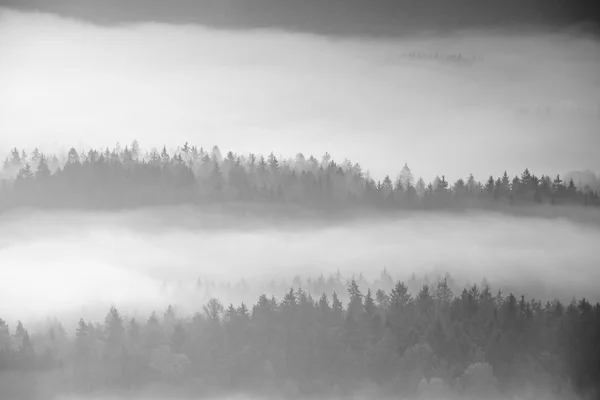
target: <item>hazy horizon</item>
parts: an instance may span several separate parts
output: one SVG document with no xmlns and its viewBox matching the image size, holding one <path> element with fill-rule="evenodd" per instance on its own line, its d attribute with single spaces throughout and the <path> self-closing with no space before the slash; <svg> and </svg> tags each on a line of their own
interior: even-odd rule
<svg viewBox="0 0 600 400">
<path fill-rule="evenodd" d="M 56 151 L 71 148 L 105 147 L 138 139 L 145 148 L 182 145 L 186 141 L 206 148 L 218 144 L 222 151 L 269 153 L 293 158 L 298 151 L 319 157 L 327 151 L 342 162 L 344 158 L 360 163 L 377 178 L 398 173 L 405 162 L 428 181 L 444 173 L 450 182 L 472 173 L 480 180 L 507 170 L 512 177 L 526 168 L 549 175 L 588 169 L 600 172 L 600 161 L 594 149 L 600 148 L 598 109 L 600 97 L 600 74 L 595 68 L 600 60 L 600 46 L 590 38 L 553 34 L 516 34 L 510 36 L 480 31 L 466 31 L 442 37 L 417 36 L 400 39 L 346 39 L 269 30 L 227 32 L 190 25 L 144 24 L 107 28 L 45 14 L 0 10 L 0 153 L 14 146 Z M 469 65 L 405 57 L 413 51 L 476 59 Z M 519 116 L 520 108 L 553 107 L 555 116 L 548 120 Z"/>
</svg>

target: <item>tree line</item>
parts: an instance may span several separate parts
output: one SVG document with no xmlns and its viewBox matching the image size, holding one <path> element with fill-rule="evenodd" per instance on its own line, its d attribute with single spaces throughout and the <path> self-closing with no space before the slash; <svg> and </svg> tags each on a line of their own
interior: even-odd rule
<svg viewBox="0 0 600 400">
<path fill-rule="evenodd" d="M 527 169 L 512 178 L 505 172 L 499 176 L 491 176 L 483 182 L 477 181 L 472 174 L 451 184 L 443 175 L 426 184 L 422 178 L 416 179 L 406 163 L 395 179 L 389 176 L 376 182 L 359 164 L 346 160 L 339 164 L 327 153 L 319 160 L 313 156 L 306 157 L 299 152 L 294 159 L 278 159 L 272 152 L 267 156 L 254 154 L 242 155 L 228 152 L 224 157 L 216 145 L 210 151 L 186 144 L 169 153 L 166 148 L 143 152 L 135 140 L 131 145 L 102 150 L 78 151 L 73 147 L 65 157 L 47 156 L 36 149 L 30 153 L 15 148 L 5 159 L 2 168 L 3 178 L 0 190 L 0 207 L 5 209 L 23 206 L 89 208 L 125 208 L 173 204 L 194 204 L 240 202 L 289 204 L 316 209 L 342 209 L 365 208 L 386 210 L 403 209 L 457 209 L 494 207 L 499 205 L 550 204 L 600 206 L 600 192 L 588 186 L 578 187 L 572 179 L 567 182 L 560 177 L 538 176 Z"/>
<path fill-rule="evenodd" d="M 392 289 L 363 290 L 355 278 L 346 282 L 344 293 L 335 291 L 314 296 L 300 287 L 292 288 L 280 297 L 261 295 L 254 304 L 224 304 L 213 297 L 192 316 L 179 315 L 175 307 L 169 306 L 164 313 L 153 313 L 146 319 L 128 317 L 112 306 L 103 321 L 81 320 L 70 334 L 56 320 L 46 329 L 31 334 L 20 321 L 12 328 L 0 318 L 0 398 L 7 399 L 50 398 L 57 393 L 89 393 L 103 391 L 134 391 L 150 387 L 154 393 L 178 389 L 182 393 L 207 396 L 225 393 L 279 394 L 291 398 L 302 396 L 344 396 L 360 392 L 372 397 L 383 396 L 402 398 L 413 396 L 455 398 L 513 398 L 527 393 L 531 398 L 594 399 L 600 392 L 600 304 L 581 299 L 565 304 L 495 292 L 488 285 L 467 287 L 455 293 L 447 277 L 412 292 L 406 282 L 393 280 L 384 272 L 380 284 Z"/>
</svg>

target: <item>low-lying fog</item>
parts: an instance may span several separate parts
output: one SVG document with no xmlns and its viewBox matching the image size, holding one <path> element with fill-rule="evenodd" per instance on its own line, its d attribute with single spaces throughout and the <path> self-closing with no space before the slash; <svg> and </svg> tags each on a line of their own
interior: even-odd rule
<svg viewBox="0 0 600 400">
<path fill-rule="evenodd" d="M 10 146 L 55 150 L 59 148 L 124 145 L 137 138 L 144 147 L 181 145 L 186 141 L 207 147 L 218 144 L 222 151 L 270 153 L 292 157 L 299 151 L 319 157 L 328 150 L 335 158 L 357 160 L 377 178 L 398 173 L 406 161 L 417 175 L 429 181 L 443 173 L 451 182 L 472 172 L 480 181 L 507 170 L 511 177 L 528 167 L 539 175 L 589 169 L 600 171 L 598 106 L 600 99 L 600 44 L 586 37 L 561 34 L 498 32 L 465 32 L 439 37 L 423 35 L 396 39 L 331 38 L 274 31 L 226 32 L 199 27 L 154 24 L 114 27 L 100 27 L 44 14 L 29 14 L 0 10 L 0 153 L 4 155 Z"/>
<path fill-rule="evenodd" d="M 162 310 L 172 303 L 185 313 L 201 310 L 208 293 L 196 290 L 197 280 L 237 283 L 243 278 L 250 287 L 246 293 L 222 292 L 218 287 L 210 292 L 226 303 L 244 300 L 254 304 L 261 291 L 269 293 L 271 280 L 292 282 L 295 275 L 317 278 L 321 272 L 326 276 L 339 270 L 346 278 L 361 273 L 369 280 L 377 279 L 385 266 L 394 278 L 407 280 L 413 272 L 421 276 L 427 273 L 433 279 L 438 274 L 450 273 L 457 283 L 481 283 L 485 277 L 494 289 L 510 287 L 541 299 L 557 297 L 568 302 L 574 296 L 598 301 L 600 225 L 581 224 L 564 219 L 513 217 L 497 214 L 475 214 L 457 215 L 437 213 L 400 215 L 394 217 L 358 219 L 352 222 L 320 222 L 316 224 L 290 219 L 263 221 L 249 217 L 227 217 L 223 214 L 204 213 L 186 208 L 169 208 L 107 214 L 23 212 L 0 215 L 0 316 L 5 319 L 31 321 L 52 315 L 72 319 L 73 324 L 81 315 L 102 319 L 111 303 L 131 313 L 135 310 L 146 314 L 152 309 Z M 598 213 L 581 209 L 581 213 Z"/>
</svg>

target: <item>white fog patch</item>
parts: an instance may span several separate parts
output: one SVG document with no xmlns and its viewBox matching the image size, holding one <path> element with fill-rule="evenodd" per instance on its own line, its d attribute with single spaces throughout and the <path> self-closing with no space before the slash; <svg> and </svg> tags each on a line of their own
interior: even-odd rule
<svg viewBox="0 0 600 400">
<path fill-rule="evenodd" d="M 217 144 L 225 151 L 270 153 L 292 157 L 299 151 L 319 157 L 327 150 L 336 157 L 359 161 L 377 177 L 397 173 L 405 162 L 428 180 L 441 173 L 451 180 L 474 173 L 480 181 L 507 170 L 512 177 L 527 167 L 539 174 L 554 174 L 575 169 L 600 169 L 599 160 L 593 149 L 600 147 L 598 108 L 600 97 L 600 47 L 596 41 L 563 35 L 486 33 L 470 31 L 443 38 L 425 36 L 390 40 L 331 39 L 319 36 L 271 31 L 233 32 L 211 30 L 199 27 L 149 24 L 109 28 L 99 27 L 46 15 L 0 11 L 0 154 L 12 146 L 32 148 L 38 146 L 52 151 L 74 145 L 80 148 L 123 145 L 137 138 L 145 147 L 176 146 L 186 141 L 207 147 Z M 457 55 L 475 62 L 459 63 L 446 60 Z"/>
<path fill-rule="evenodd" d="M 338 270 L 346 277 L 361 273 L 369 280 L 377 279 L 384 267 L 397 279 L 408 279 L 412 273 L 434 277 L 449 272 L 458 284 L 480 283 L 484 277 L 496 288 L 511 287 L 541 296 L 569 301 L 573 296 L 598 301 L 597 286 L 600 280 L 597 245 L 600 241 L 600 228 L 596 225 L 585 225 L 565 220 L 502 216 L 498 214 L 474 214 L 456 215 L 439 213 L 402 215 L 386 219 L 365 219 L 353 222 L 301 226 L 301 222 L 259 222 L 251 218 L 234 219 L 200 212 L 186 213 L 184 209 L 173 208 L 108 214 L 34 212 L 2 215 L 0 238 L 0 315 L 11 320 L 69 314 L 78 319 L 81 311 L 101 319 L 110 305 L 117 305 L 130 313 L 164 309 L 169 304 L 177 304 L 185 313 L 199 311 L 208 294 L 218 296 L 224 303 L 244 301 L 254 303 L 259 294 L 269 290 L 269 282 L 291 281 L 297 275 L 305 278 L 333 274 Z M 250 292 L 242 294 L 216 286 L 208 293 L 197 290 L 197 279 L 236 285 L 243 279 L 250 285 Z M 194 218 L 179 229 L 174 223 L 168 228 L 161 221 L 160 214 L 175 215 L 179 212 L 181 217 Z"/>
</svg>

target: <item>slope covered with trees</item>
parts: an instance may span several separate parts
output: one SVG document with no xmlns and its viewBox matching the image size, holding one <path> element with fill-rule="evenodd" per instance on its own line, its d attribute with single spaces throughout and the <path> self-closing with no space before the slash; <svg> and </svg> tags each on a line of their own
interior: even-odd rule
<svg viewBox="0 0 600 400">
<path fill-rule="evenodd" d="M 473 176 L 450 183 L 442 176 L 429 183 L 415 178 L 407 164 L 395 178 L 388 176 L 377 182 L 366 173 L 359 164 L 347 161 L 336 163 L 327 152 L 320 160 L 299 154 L 293 159 L 279 159 L 272 153 L 266 156 L 252 154 L 241 155 L 230 152 L 223 156 L 217 146 L 209 151 L 186 144 L 171 152 L 164 148 L 160 151 L 141 152 L 138 142 L 130 146 L 102 150 L 78 151 L 72 148 L 65 157 L 47 156 L 36 150 L 30 153 L 15 148 L 5 160 L 2 168 L 3 178 L 0 190 L 0 209 L 28 206 L 97 209 L 117 209 L 157 205 L 227 203 L 289 204 L 308 208 L 328 210 L 351 209 L 447 209 L 492 208 L 498 205 L 556 204 L 600 206 L 600 193 L 589 186 L 577 187 L 573 180 L 566 182 L 559 177 L 538 176 L 526 169 L 520 176 L 510 177 L 505 173 L 479 183 Z"/>
<path fill-rule="evenodd" d="M 359 278 L 341 282 L 339 275 L 313 281 L 343 289 L 315 296 L 297 286 L 278 298 L 262 294 L 254 304 L 224 304 L 213 297 L 192 316 L 181 315 L 171 306 L 163 313 L 153 313 L 146 319 L 127 317 L 112 306 L 104 321 L 80 320 L 74 332 L 66 332 L 60 323 L 54 321 L 48 329 L 32 333 L 20 322 L 10 327 L 0 319 L 0 399 L 49 398 L 56 393 L 133 392 L 150 388 L 152 393 L 175 393 L 207 396 L 229 393 L 282 395 L 288 398 L 303 396 L 343 396 L 361 393 L 365 397 L 405 398 L 409 397 L 479 399 L 528 398 L 595 399 L 600 392 L 600 306 L 582 299 L 563 304 L 495 292 L 488 286 L 473 286 L 454 293 L 450 279 L 444 278 L 411 293 L 406 283 L 394 280 L 384 271 L 379 281 L 365 289 Z"/>
</svg>

